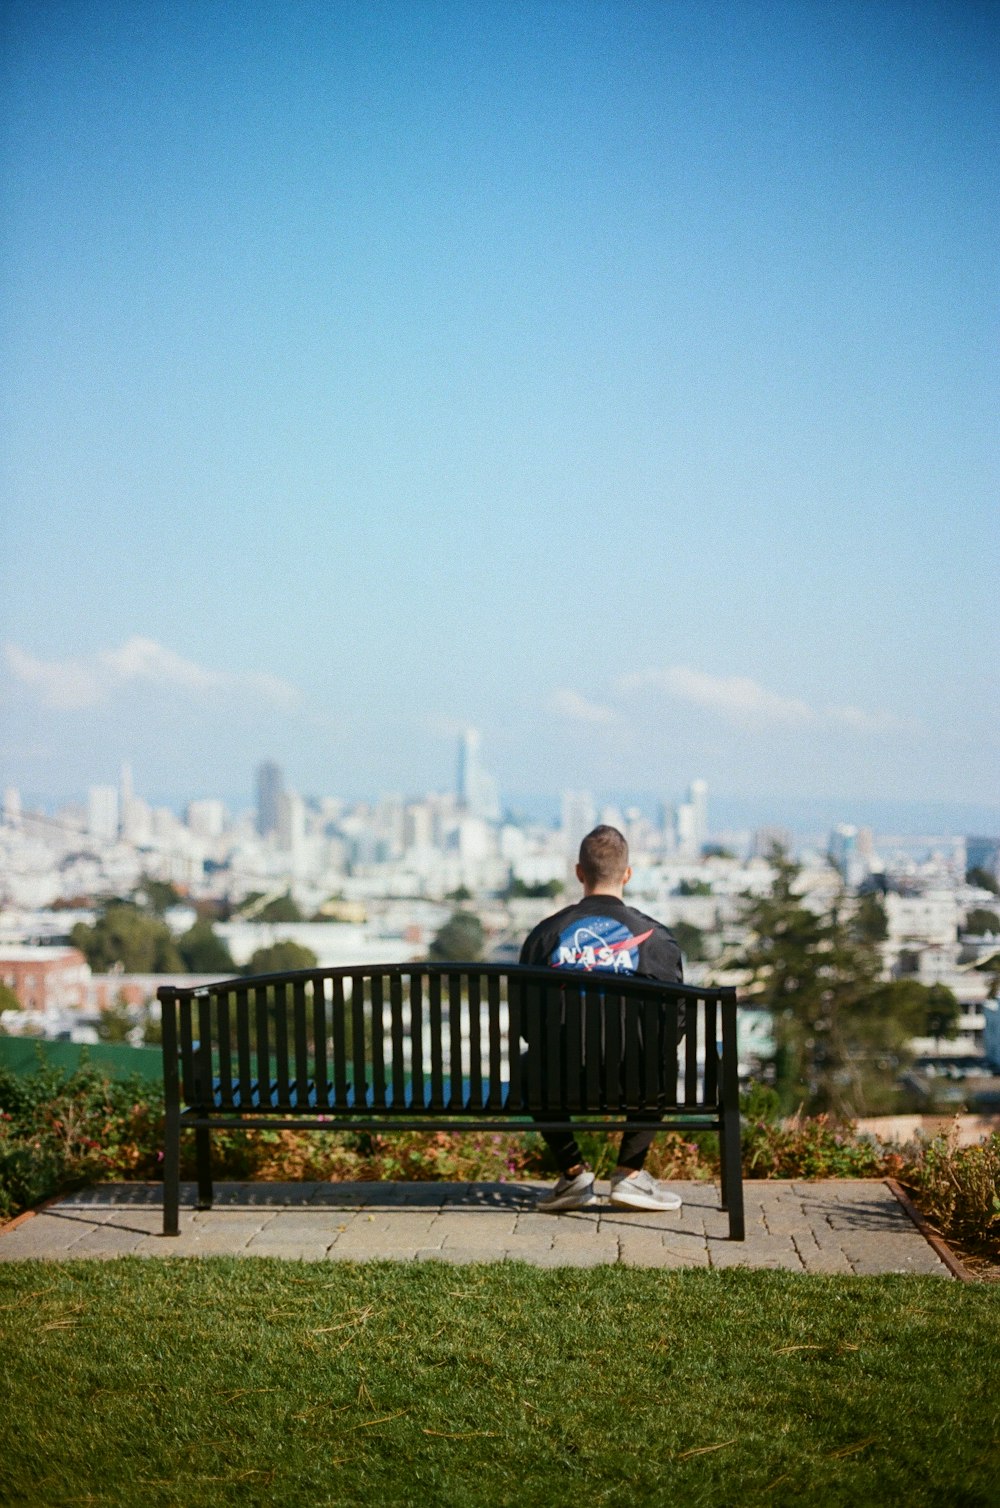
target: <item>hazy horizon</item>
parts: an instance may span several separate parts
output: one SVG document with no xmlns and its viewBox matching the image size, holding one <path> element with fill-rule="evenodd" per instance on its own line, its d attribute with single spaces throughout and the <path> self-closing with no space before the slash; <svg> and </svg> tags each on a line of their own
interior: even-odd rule
<svg viewBox="0 0 1000 1508">
<path fill-rule="evenodd" d="M 946 838 L 952 836 L 1000 836 L 1000 805 L 987 803 L 895 802 L 876 799 L 845 801 L 827 795 L 796 800 L 777 794 L 747 799 L 709 790 L 709 835 L 752 831 L 769 826 L 786 827 L 797 840 L 823 839 L 841 822 L 870 827 L 884 838 Z M 153 806 L 164 806 L 181 815 L 189 801 L 211 798 L 221 800 L 232 817 L 255 809 L 252 783 L 227 791 L 199 787 L 189 791 L 145 790 L 132 772 L 137 794 Z M 374 803 L 386 796 L 399 796 L 408 801 L 454 789 L 445 777 L 427 793 L 403 782 L 382 790 L 346 790 L 302 788 L 284 771 L 286 786 L 310 801 L 334 796 L 348 803 Z M 660 792 L 643 789 L 595 789 L 590 792 L 598 809 L 605 805 L 636 806 L 654 821 L 661 806 L 679 803 L 686 795 L 686 787 Z M 500 791 L 504 812 L 532 822 L 555 823 L 559 816 L 561 791 Z M 85 787 L 56 797 L 42 797 L 38 792 L 20 791 L 24 808 L 52 813 L 65 807 L 87 807 Z"/>
</svg>

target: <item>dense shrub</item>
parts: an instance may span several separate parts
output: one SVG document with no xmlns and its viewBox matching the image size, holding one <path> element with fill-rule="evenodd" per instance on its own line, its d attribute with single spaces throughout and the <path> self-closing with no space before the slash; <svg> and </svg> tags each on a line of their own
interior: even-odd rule
<svg viewBox="0 0 1000 1508">
<path fill-rule="evenodd" d="M 138 1078 L 120 1081 L 107 1080 L 94 1068 L 84 1065 L 71 1074 L 43 1065 L 32 1075 L 19 1075 L 0 1069 L 0 1217 L 5 1218 L 57 1191 L 112 1178 L 155 1177 L 162 1140 L 162 1106 L 150 1096 L 149 1084 Z"/>
<path fill-rule="evenodd" d="M 747 1178 L 859 1178 L 887 1176 L 886 1158 L 895 1157 L 890 1176 L 897 1176 L 903 1165 L 901 1153 L 889 1153 L 871 1138 L 860 1137 L 849 1127 L 839 1126 L 826 1115 L 814 1117 L 795 1117 L 783 1123 L 762 1121 L 750 1122 L 743 1128 L 743 1172 Z"/>
<path fill-rule="evenodd" d="M 970 1147 L 960 1147 L 953 1132 L 933 1139 L 906 1170 L 905 1181 L 923 1212 L 944 1235 L 972 1248 L 978 1247 L 1000 1255 L 1000 1135 L 995 1133 L 985 1142 Z"/>
</svg>

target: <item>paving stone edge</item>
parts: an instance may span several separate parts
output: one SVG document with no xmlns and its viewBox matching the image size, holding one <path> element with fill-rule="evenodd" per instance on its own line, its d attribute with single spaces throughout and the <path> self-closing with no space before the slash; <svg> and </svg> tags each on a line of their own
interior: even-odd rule
<svg viewBox="0 0 1000 1508">
<path fill-rule="evenodd" d="M 914 1204 L 896 1179 L 890 1177 L 883 1180 L 922 1235 L 954 1277 L 964 1282 L 973 1282 L 978 1281 L 975 1276 L 937 1233 Z"/>
</svg>

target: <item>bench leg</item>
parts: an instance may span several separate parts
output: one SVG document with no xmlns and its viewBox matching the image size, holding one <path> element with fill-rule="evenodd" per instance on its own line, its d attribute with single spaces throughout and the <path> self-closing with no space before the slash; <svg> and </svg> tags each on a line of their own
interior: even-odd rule
<svg viewBox="0 0 1000 1508">
<path fill-rule="evenodd" d="M 728 1211 L 730 1240 L 745 1241 L 745 1225 L 743 1201 L 739 1111 L 724 1116 L 723 1123 L 720 1133 L 720 1176 L 722 1208 Z"/>
<path fill-rule="evenodd" d="M 177 1108 L 168 1108 L 165 1117 L 165 1131 L 163 1181 L 163 1236 L 174 1237 L 179 1234 L 179 1204 L 180 1188 L 179 1177 L 180 1129 Z"/>
<path fill-rule="evenodd" d="M 208 1127 L 197 1127 L 195 1131 L 197 1184 L 198 1188 L 197 1207 L 200 1211 L 212 1209 L 213 1199 L 213 1188 L 210 1151 L 210 1133 Z"/>
</svg>

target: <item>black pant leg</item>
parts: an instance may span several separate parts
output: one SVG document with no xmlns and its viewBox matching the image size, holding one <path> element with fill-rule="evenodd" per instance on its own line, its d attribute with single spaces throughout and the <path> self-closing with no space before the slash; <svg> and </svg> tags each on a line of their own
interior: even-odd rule
<svg viewBox="0 0 1000 1508">
<path fill-rule="evenodd" d="M 618 1168 L 633 1171 L 640 1171 L 643 1167 L 648 1151 L 657 1132 L 657 1129 L 630 1129 L 627 1125 L 623 1133 L 617 1163 Z"/>
<path fill-rule="evenodd" d="M 541 1129 L 540 1133 L 551 1151 L 562 1176 L 568 1176 L 568 1170 L 584 1162 L 583 1156 L 572 1132 L 566 1131 L 552 1131 Z"/>
<path fill-rule="evenodd" d="M 540 1129 L 539 1133 L 549 1148 L 562 1175 L 567 1177 L 568 1169 L 584 1162 L 582 1153 L 572 1131 Z M 521 1066 L 522 1082 L 526 1086 L 530 1083 L 528 1061 L 532 1049 L 530 1048 L 521 1054 Z M 536 1114 L 535 1119 L 540 1119 Z"/>
</svg>

